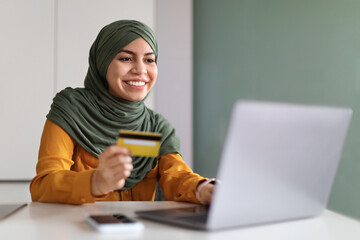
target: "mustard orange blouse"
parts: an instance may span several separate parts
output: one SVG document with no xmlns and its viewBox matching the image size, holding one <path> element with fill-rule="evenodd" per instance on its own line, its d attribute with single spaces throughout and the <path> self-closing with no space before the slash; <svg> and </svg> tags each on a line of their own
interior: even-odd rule
<svg viewBox="0 0 360 240">
<path fill-rule="evenodd" d="M 49 120 L 46 120 L 41 140 L 39 152 L 38 161 L 36 168 L 36 175 L 32 180 L 30 186 L 31 197 L 33 201 L 46 202 L 53 202 L 75 204 L 90 203 L 96 201 L 154 201 L 157 181 L 161 187 L 167 200 L 184 201 L 199 203 L 195 193 L 198 184 L 206 179 L 194 173 L 186 164 L 178 153 L 173 153 L 167 154 L 161 157 L 154 169 L 148 172 L 144 179 L 137 184 L 132 189 L 122 191 L 118 190 L 101 197 L 96 197 L 91 194 L 91 177 L 98 164 L 98 159 L 84 150 L 73 138 L 58 125 Z"/>
</svg>

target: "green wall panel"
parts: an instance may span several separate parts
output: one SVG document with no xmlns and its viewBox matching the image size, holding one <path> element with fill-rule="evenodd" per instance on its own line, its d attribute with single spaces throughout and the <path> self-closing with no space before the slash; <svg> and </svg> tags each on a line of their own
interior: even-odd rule
<svg viewBox="0 0 360 240">
<path fill-rule="evenodd" d="M 329 203 L 329 208 L 355 217 L 360 218 L 360 120 L 358 114 L 360 106 L 360 0 L 238 0 L 194 0 L 194 150 L 194 170 L 205 176 L 215 177 L 232 105 L 237 98 L 342 106 L 351 107 L 354 111 L 353 119 L 345 145 L 342 160 L 334 184 Z"/>
</svg>

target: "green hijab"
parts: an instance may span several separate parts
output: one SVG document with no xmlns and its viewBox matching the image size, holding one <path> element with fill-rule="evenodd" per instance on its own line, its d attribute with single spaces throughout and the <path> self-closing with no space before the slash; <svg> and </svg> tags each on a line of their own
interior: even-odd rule
<svg viewBox="0 0 360 240">
<path fill-rule="evenodd" d="M 108 92 L 108 85 L 106 79 L 106 74 L 108 66 L 118 52 L 131 42 L 140 37 L 147 41 L 153 50 L 157 59 L 158 50 L 156 41 L 153 33 L 151 29 L 143 23 L 132 20 L 121 20 L 112 23 L 104 27 L 98 35 L 90 50 L 89 59 L 89 68 L 84 82 L 85 88 L 67 88 L 58 93 L 53 100 L 50 111 L 47 116 L 47 118 L 60 126 L 80 145 L 88 152 L 96 157 L 105 150 L 108 146 L 116 143 L 118 133 L 119 129 L 158 132 L 163 134 L 161 142 L 159 158 L 168 153 L 179 153 L 180 149 L 180 143 L 178 138 L 175 134 L 175 130 L 163 116 L 146 107 L 144 103 L 144 98 L 142 101 L 134 102 L 114 97 Z M 130 189 L 144 178 L 147 172 L 155 167 L 158 158 L 144 157 L 132 157 L 134 168 L 123 189 Z"/>
</svg>

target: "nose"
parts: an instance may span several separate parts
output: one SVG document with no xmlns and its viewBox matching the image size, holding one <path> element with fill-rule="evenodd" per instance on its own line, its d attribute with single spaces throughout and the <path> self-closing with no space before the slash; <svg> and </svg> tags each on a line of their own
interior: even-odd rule
<svg viewBox="0 0 360 240">
<path fill-rule="evenodd" d="M 144 62 L 140 61 L 135 61 L 132 68 L 132 72 L 138 74 L 142 74 L 147 72 L 146 66 Z"/>
</svg>

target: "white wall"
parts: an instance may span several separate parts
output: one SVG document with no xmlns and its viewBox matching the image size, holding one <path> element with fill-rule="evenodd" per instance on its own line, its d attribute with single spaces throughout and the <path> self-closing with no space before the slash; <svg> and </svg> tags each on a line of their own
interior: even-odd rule
<svg viewBox="0 0 360 240">
<path fill-rule="evenodd" d="M 158 63 L 159 73 L 155 95 L 155 109 L 166 117 L 175 128 L 181 141 L 181 149 L 183 158 L 188 165 L 192 167 L 193 149 L 192 135 L 193 133 L 193 107 L 192 90 L 193 84 L 192 61 L 193 21 L 192 16 L 193 0 L 157 0 L 156 15 L 157 19 L 156 24 L 156 31 L 159 48 L 159 59 Z"/>
<path fill-rule="evenodd" d="M 1 27 L 0 50 L 0 107 L 1 111 L 0 126 L 1 137 L 0 142 L 1 155 L 0 160 L 0 179 L 28 179 L 34 176 L 40 137 L 46 114 L 49 108 L 53 94 L 54 39 L 53 31 L 54 21 L 54 1 L 44 0 L 8 0 L 0 2 L 0 21 Z"/>
</svg>

